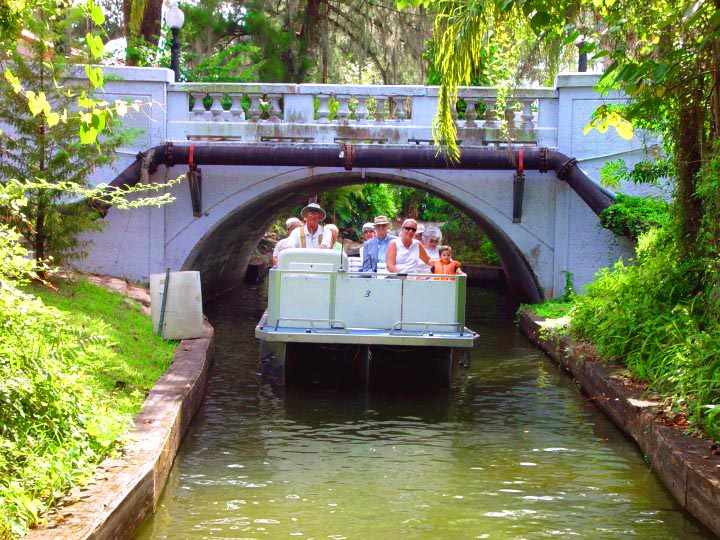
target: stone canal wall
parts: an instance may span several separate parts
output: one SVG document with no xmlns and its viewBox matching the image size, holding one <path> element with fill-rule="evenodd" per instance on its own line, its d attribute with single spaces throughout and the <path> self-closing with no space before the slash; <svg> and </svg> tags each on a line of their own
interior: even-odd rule
<svg viewBox="0 0 720 540">
<path fill-rule="evenodd" d="M 611 365 L 596 357 L 588 347 L 554 331 L 547 322 L 524 311 L 520 318 L 520 327 L 530 340 L 573 375 L 587 395 L 628 435 L 634 439 L 658 476 L 684 509 L 692 514 L 716 534 L 720 536 L 720 457 L 711 451 L 712 441 L 687 436 L 676 426 L 663 423 L 658 415 L 660 402 L 649 399 L 642 389 L 623 376 L 621 366 Z"/>
<path fill-rule="evenodd" d="M 122 540 L 131 538 L 136 528 L 156 509 L 177 452 L 192 418 L 203 400 L 208 371 L 214 352 L 214 329 L 205 321 L 203 337 L 183 340 L 176 349 L 170 367 L 153 388 L 144 403 L 142 412 L 135 418 L 135 427 L 126 437 L 121 457 L 102 462 L 93 481 L 86 485 L 75 488 L 56 512 L 50 515 L 50 524 L 43 528 L 31 531 L 25 538 L 29 540 Z M 123 281 L 110 278 L 96 278 L 92 281 L 104 286 L 125 292 L 116 282 Z M 134 298 L 142 303 L 142 298 Z"/>
</svg>

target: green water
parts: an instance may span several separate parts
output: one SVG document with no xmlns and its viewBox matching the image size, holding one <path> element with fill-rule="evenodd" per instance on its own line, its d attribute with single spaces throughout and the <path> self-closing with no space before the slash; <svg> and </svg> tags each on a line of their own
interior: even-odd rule
<svg viewBox="0 0 720 540">
<path fill-rule="evenodd" d="M 587 400 L 572 381 L 524 340 L 513 325 L 515 305 L 501 294 L 471 287 L 468 293 L 468 325 L 482 335 L 473 353 L 473 365 L 467 384 L 445 391 L 343 394 L 334 392 L 279 393 L 261 381 L 258 374 L 258 348 L 252 331 L 264 308 L 263 291 L 245 288 L 208 310 L 217 332 L 217 353 L 204 402 L 182 447 L 156 515 L 142 524 L 138 539 L 396 539 L 531 539 L 554 538 L 634 539 L 697 539 L 714 537 L 678 507 L 629 440 Z"/>
</svg>

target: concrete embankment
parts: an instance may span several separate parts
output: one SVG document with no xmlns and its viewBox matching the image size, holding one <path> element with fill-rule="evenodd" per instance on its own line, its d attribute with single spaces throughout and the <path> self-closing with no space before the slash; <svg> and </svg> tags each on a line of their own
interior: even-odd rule
<svg viewBox="0 0 720 540">
<path fill-rule="evenodd" d="M 29 540 L 78 540 L 82 539 L 119 540 L 130 538 L 135 530 L 156 508 L 181 442 L 195 413 L 203 400 L 208 371 L 214 352 L 214 329 L 205 321 L 202 338 L 182 340 L 175 351 L 171 366 L 153 388 L 144 403 L 142 412 L 135 419 L 134 428 L 125 438 L 121 456 L 117 459 L 107 459 L 101 463 L 93 481 L 72 491 L 61 506 L 50 517 L 50 523 L 45 527 L 32 531 L 25 538 Z M 117 290 L 112 284 L 101 283 Z"/>
<path fill-rule="evenodd" d="M 659 415 L 660 403 L 645 396 L 644 391 L 626 377 L 621 366 L 610 365 L 598 358 L 586 344 L 579 343 L 554 331 L 548 321 L 533 316 L 526 311 L 520 316 L 520 327 L 528 338 L 574 376 L 586 394 L 624 431 L 637 443 L 656 473 L 683 508 L 692 514 L 716 534 L 720 536 L 720 457 L 711 451 L 712 441 L 689 436 L 676 426 L 664 423 Z"/>
</svg>

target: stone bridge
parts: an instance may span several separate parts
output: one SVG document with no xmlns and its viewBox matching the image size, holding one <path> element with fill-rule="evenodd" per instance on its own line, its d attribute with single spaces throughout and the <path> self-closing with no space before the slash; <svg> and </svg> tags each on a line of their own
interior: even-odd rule
<svg viewBox="0 0 720 540">
<path fill-rule="evenodd" d="M 623 158 L 632 163 L 644 157 L 646 149 L 640 136 L 629 142 L 610 132 L 582 134 L 594 108 L 603 103 L 622 102 L 621 95 L 598 96 L 593 89 L 598 75 L 560 74 L 553 88 L 515 88 L 511 98 L 499 101 L 497 88 L 460 88 L 461 106 L 457 121 L 463 157 L 459 166 L 448 166 L 431 146 L 431 126 L 437 103 L 437 86 L 355 86 L 300 84 L 176 84 L 169 69 L 111 68 L 105 100 L 132 98 L 148 105 L 126 117 L 126 125 L 141 129 L 143 134 L 122 152 L 115 171 L 102 171 L 95 180 L 120 184 L 171 179 L 190 170 L 189 161 L 200 170 L 201 181 L 183 183 L 170 189 L 177 200 L 165 207 L 108 211 L 104 232 L 87 235 L 92 242 L 88 257 L 76 264 L 82 270 L 147 282 L 149 274 L 171 270 L 200 270 L 206 297 L 228 288 L 243 277 L 250 255 L 271 223 L 314 194 L 337 186 L 369 182 L 389 182 L 421 188 L 456 205 L 483 225 L 498 250 L 513 289 L 525 301 L 562 295 L 566 272 L 570 272 L 577 287 L 589 282 L 598 269 L 632 253 L 632 244 L 600 227 L 591 197 L 609 198 L 595 183 L 579 191 L 565 172 L 570 165 L 582 176 L 597 179 L 600 167 L 608 160 Z M 576 161 L 549 168 L 547 155 L 570 156 Z M 517 193 L 520 149 L 524 156 L 524 194 Z"/>
</svg>

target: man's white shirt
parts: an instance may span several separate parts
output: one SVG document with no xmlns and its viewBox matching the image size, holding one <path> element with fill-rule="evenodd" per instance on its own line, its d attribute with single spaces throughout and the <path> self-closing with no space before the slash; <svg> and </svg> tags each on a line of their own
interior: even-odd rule
<svg viewBox="0 0 720 540">
<path fill-rule="evenodd" d="M 302 247 L 300 236 L 303 230 L 305 231 L 306 247 L 311 248 L 318 248 L 320 245 L 319 239 L 323 232 L 323 227 L 319 224 L 317 229 L 314 233 L 310 233 L 306 226 L 297 227 L 297 228 L 293 230 L 288 238 L 287 247 L 299 248 Z M 324 237 L 323 240 L 327 240 Z"/>
</svg>

